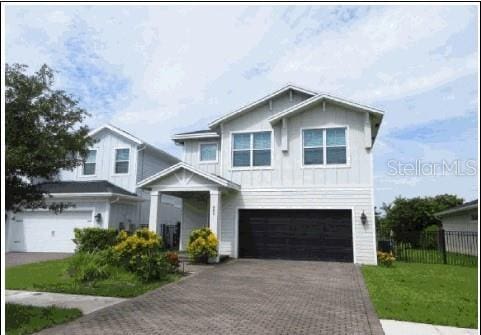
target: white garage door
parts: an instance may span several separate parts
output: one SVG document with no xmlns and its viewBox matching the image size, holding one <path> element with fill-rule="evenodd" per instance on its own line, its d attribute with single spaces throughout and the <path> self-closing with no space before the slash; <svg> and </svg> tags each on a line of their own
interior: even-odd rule
<svg viewBox="0 0 481 335">
<path fill-rule="evenodd" d="M 84 210 L 86 211 L 66 211 L 59 214 L 55 214 L 51 212 L 45 211 L 27 212 L 17 213 L 14 220 L 10 224 L 10 251 L 29 252 L 74 252 L 75 246 L 72 240 L 74 237 L 74 228 L 83 228 L 92 226 L 92 211 Z"/>
</svg>

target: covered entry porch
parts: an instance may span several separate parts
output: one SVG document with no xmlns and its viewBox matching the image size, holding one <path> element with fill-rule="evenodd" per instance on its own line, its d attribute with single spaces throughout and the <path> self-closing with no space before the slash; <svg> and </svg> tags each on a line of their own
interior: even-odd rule
<svg viewBox="0 0 481 335">
<path fill-rule="evenodd" d="M 159 233 L 159 226 L 162 213 L 160 206 L 162 195 L 165 194 L 181 198 L 182 200 L 182 220 L 180 228 L 179 250 L 186 250 L 190 232 L 194 229 L 204 227 L 208 227 L 212 230 L 219 240 L 219 246 L 222 246 L 222 196 L 228 193 L 240 191 L 240 186 L 222 177 L 205 172 L 185 163 L 181 162 L 158 173 L 140 182 L 138 186 L 144 189 L 150 190 L 150 203 L 149 230 Z"/>
</svg>

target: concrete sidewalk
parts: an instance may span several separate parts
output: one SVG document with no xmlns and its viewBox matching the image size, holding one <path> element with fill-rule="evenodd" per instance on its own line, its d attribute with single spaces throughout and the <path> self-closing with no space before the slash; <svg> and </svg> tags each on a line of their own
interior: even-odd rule
<svg viewBox="0 0 481 335">
<path fill-rule="evenodd" d="M 106 297 L 83 295 L 63 294 L 59 293 L 41 292 L 22 291 L 12 290 L 6 290 L 5 295 L 6 303 L 12 303 L 26 305 L 30 305 L 42 307 L 49 306 L 53 306 L 65 308 L 77 308 L 81 310 L 84 315 L 89 314 L 93 312 L 104 308 L 128 300 L 123 298 Z"/>
<path fill-rule="evenodd" d="M 458 328 L 454 327 L 442 326 L 428 324 L 409 322 L 390 320 L 380 320 L 383 329 L 386 335 L 454 335 L 472 335 L 479 334 L 479 331 L 476 329 Z"/>
</svg>

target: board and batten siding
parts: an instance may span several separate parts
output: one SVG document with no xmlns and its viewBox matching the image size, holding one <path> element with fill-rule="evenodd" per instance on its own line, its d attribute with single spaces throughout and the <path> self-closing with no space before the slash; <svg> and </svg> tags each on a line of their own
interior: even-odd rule
<svg viewBox="0 0 481 335">
<path fill-rule="evenodd" d="M 237 257 L 238 253 L 238 233 L 237 226 L 239 209 L 348 209 L 353 211 L 353 229 L 354 263 L 375 264 L 376 257 L 374 216 L 372 202 L 371 187 L 363 187 L 336 187 L 294 189 L 284 189 L 244 190 L 238 193 L 230 193 L 222 197 L 222 220 L 220 253 Z M 363 210 L 368 219 L 366 225 L 362 224 L 360 218 Z"/>
<path fill-rule="evenodd" d="M 97 180 L 106 180 L 135 194 L 137 179 L 137 145 L 133 142 L 124 138 L 105 129 L 94 136 L 97 141 L 91 148 L 97 150 L 96 157 L 96 162 L 95 175 L 89 175 L 85 176 L 82 174 L 83 166 L 79 166 L 72 170 L 61 170 L 59 179 L 63 181 L 74 180 L 80 181 Z M 119 148 L 130 148 L 129 159 L 129 172 L 126 174 L 114 174 L 115 160 L 115 149 Z"/>
<path fill-rule="evenodd" d="M 184 146 L 184 161 L 189 164 L 198 168 L 206 172 L 217 175 L 221 175 L 220 166 L 220 157 L 221 153 L 220 148 L 220 141 L 216 139 L 205 139 L 201 140 L 189 140 L 185 141 Z M 213 143 L 217 144 L 217 162 L 200 162 L 200 143 Z"/>
<path fill-rule="evenodd" d="M 326 104 L 325 112 L 320 104 L 311 109 L 288 119 L 288 151 L 281 151 L 281 124 L 272 127 L 266 118 L 271 114 L 266 111 L 253 112 L 241 117 L 247 120 L 233 121 L 223 126 L 224 131 L 222 136 L 223 144 L 222 175 L 236 183 L 241 184 L 243 189 L 255 187 L 300 187 L 314 185 L 341 185 L 362 184 L 367 185 L 371 184 L 371 174 L 370 151 L 365 148 L 364 135 L 364 129 L 365 113 L 350 111 L 334 105 Z M 335 127 L 333 126 L 347 127 L 348 154 L 348 165 L 339 167 L 303 167 L 303 155 L 302 128 L 312 128 Z M 232 167 L 232 133 L 243 131 L 262 131 L 269 130 L 273 131 L 272 140 L 272 159 L 271 166 L 267 168 L 247 169 L 237 169 Z"/>
<path fill-rule="evenodd" d="M 137 179 L 137 183 L 144 179 L 153 175 L 165 169 L 174 164 L 168 162 L 158 154 L 149 148 L 145 149 L 139 151 L 138 156 Z"/>
</svg>

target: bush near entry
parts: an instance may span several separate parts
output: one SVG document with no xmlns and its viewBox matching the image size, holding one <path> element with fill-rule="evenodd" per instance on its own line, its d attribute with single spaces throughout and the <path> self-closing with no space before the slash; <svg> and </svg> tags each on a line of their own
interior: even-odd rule
<svg viewBox="0 0 481 335">
<path fill-rule="evenodd" d="M 213 257 L 217 256 L 218 241 L 214 233 L 208 228 L 200 228 L 192 231 L 189 237 L 189 241 L 188 245 L 187 250 L 191 257 L 193 261 L 200 263 L 207 263 L 209 257 Z"/>
</svg>

